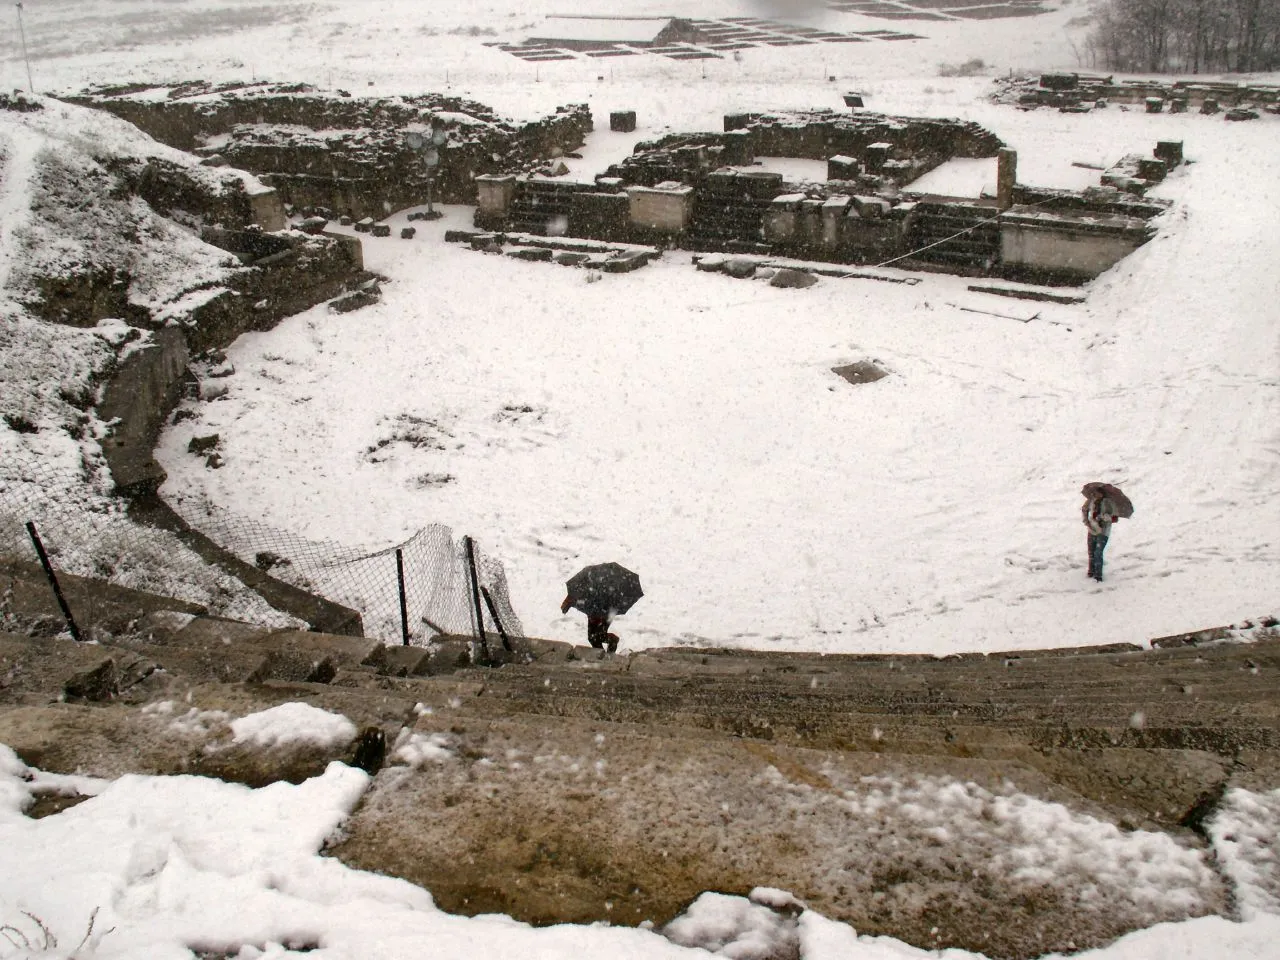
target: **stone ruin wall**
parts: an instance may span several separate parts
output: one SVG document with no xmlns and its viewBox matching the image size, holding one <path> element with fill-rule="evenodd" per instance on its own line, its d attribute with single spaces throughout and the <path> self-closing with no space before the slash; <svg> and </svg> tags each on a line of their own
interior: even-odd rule
<svg viewBox="0 0 1280 960">
<path fill-rule="evenodd" d="M 1148 221 L 1165 207 L 1143 197 L 1145 190 L 1181 160 L 1180 144 L 1159 144 L 1154 157 L 1130 157 L 1102 176 L 1102 187 L 1085 191 L 1044 191 L 1016 184 L 1016 157 L 995 135 L 976 124 L 946 119 L 906 118 L 859 112 L 841 117 L 830 110 L 807 113 L 727 115 L 723 133 L 674 134 L 636 145 L 634 154 L 588 184 L 541 176 L 485 176 L 478 182 L 477 228 L 519 233 L 559 233 L 600 241 L 675 246 L 693 250 L 770 255 L 848 264 L 880 263 L 909 255 L 911 267 L 1070 285 L 1092 278 L 1151 237 Z M 905 186 L 950 159 L 1000 157 L 1007 191 L 996 198 L 973 199 L 940 197 L 904 191 Z M 756 155 L 825 160 L 825 177 L 789 182 L 781 174 L 752 168 Z M 1160 159 L 1163 147 L 1177 147 L 1176 158 Z"/>
<path fill-rule="evenodd" d="M 535 167 L 581 146 L 592 127 L 591 109 L 583 104 L 562 107 L 546 118 L 522 125 L 507 123 L 482 104 L 460 98 L 431 94 L 408 97 L 361 98 L 317 92 L 307 87 L 256 86 L 220 92 L 188 87 L 171 90 L 167 99 L 137 98 L 138 88 L 92 91 L 67 99 L 120 116 L 163 143 L 206 156 L 206 163 L 226 164 L 249 171 L 277 190 L 284 202 L 298 208 L 322 208 L 336 215 L 380 218 L 392 211 L 426 202 L 429 171 L 421 156 L 410 150 L 404 140 L 407 130 L 433 124 L 448 134 L 432 182 L 432 200 L 448 203 L 475 203 L 474 176 Z"/>
<path fill-rule="evenodd" d="M 1195 80 L 1117 79 L 1113 76 L 1081 73 L 1049 73 L 1033 77 L 1000 78 L 992 98 L 996 102 L 1016 104 L 1024 108 L 1046 106 L 1076 112 L 1104 104 L 1144 104 L 1153 100 L 1160 101 L 1161 111 L 1166 103 L 1171 112 L 1197 111 L 1209 115 L 1224 110 L 1239 109 L 1280 113 L 1280 85 L 1246 82 Z"/>
</svg>

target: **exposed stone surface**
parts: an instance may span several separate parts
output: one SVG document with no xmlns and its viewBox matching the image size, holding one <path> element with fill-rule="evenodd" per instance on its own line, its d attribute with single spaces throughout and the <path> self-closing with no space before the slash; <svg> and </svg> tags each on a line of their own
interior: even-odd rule
<svg viewBox="0 0 1280 960">
<path fill-rule="evenodd" d="M 810 273 L 800 270 L 785 268 L 777 270 L 769 279 L 770 286 L 782 288 L 806 288 L 814 285 L 818 282 L 817 277 Z"/>
<path fill-rule="evenodd" d="M 387 647 L 359 638 L 276 632 L 173 610 L 154 597 L 127 632 L 94 646 L 46 637 L 0 636 L 0 737 L 27 762 L 61 773 L 201 773 L 252 784 L 312 776 L 335 758 L 379 772 L 331 853 L 352 864 L 423 883 L 444 909 L 466 913 L 501 911 L 531 922 L 666 922 L 704 889 L 744 894 L 759 885 L 783 888 L 826 915 L 927 947 L 963 946 L 1000 957 L 1028 957 L 1101 943 L 1134 927 L 1182 916 L 1180 905 L 1137 901 L 1130 889 L 1069 870 L 1052 883 L 1023 882 L 992 866 L 1008 844 L 1009 819 L 976 817 L 965 847 L 952 850 L 908 806 L 956 802 L 977 811 L 1025 794 L 1128 829 L 1166 831 L 1189 849 L 1204 843 L 1197 831 L 1226 786 L 1280 787 L 1280 710 L 1270 676 L 1280 665 L 1280 640 L 1257 626 L 1255 643 L 1196 643 L 1145 651 L 1130 647 L 951 658 L 793 655 L 682 649 L 615 657 L 548 641 L 527 641 L 499 670 L 470 667 L 470 641 L 448 637 L 430 649 Z M 360 733 L 330 746 L 257 748 L 231 740 L 229 720 L 292 700 L 344 714 Z M 55 703 L 68 680 L 108 661 L 114 662 L 115 688 L 100 702 Z M 1196 883 L 1201 910 L 1226 910 L 1226 893 L 1207 869 Z M 10 624 L 46 613 L 49 601 L 17 588 Z M 1103 883 L 1089 898 L 1076 883 Z"/>
</svg>

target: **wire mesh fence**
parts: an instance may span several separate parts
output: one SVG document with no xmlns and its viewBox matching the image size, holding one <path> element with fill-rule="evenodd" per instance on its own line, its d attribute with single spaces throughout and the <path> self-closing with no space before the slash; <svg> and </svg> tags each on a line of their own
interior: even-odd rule
<svg viewBox="0 0 1280 960">
<path fill-rule="evenodd" d="M 169 499 L 170 505 L 186 522 L 244 560 L 280 579 L 361 612 L 365 635 L 393 642 L 423 643 L 438 635 L 488 635 L 501 642 L 502 636 L 523 638 L 523 629 L 512 608 L 504 567 L 467 538 L 457 539 L 450 528 L 436 523 L 423 528 L 403 542 L 369 554 L 331 541 L 314 541 L 248 518 L 234 516 L 201 498 Z M 476 572 L 472 579 L 471 558 Z"/>
<path fill-rule="evenodd" d="M 97 490 L 89 472 L 74 465 L 73 458 L 54 456 L 18 446 L 0 451 L 0 554 L 34 562 L 37 554 L 25 524 L 33 522 L 55 570 L 197 604 L 220 616 L 276 627 L 295 625 L 297 620 L 276 610 L 234 578 L 207 563 L 169 531 L 141 525 L 127 515 L 125 502 Z"/>
<path fill-rule="evenodd" d="M 428 525 L 403 542 L 375 552 L 358 551 L 332 541 L 317 541 L 230 513 L 199 497 L 170 500 L 170 506 L 184 521 L 224 549 L 275 578 L 361 613 L 366 637 L 424 645 L 437 635 L 469 635 L 500 644 L 525 635 L 512 607 L 503 565 L 465 537 L 457 539 L 446 525 Z M 97 492 L 87 476 L 60 459 L 48 459 L 30 451 L 6 450 L 0 460 L 0 553 L 36 559 L 26 523 L 34 522 L 54 569 L 203 605 L 215 614 L 267 625 L 286 626 L 297 621 L 271 608 L 236 579 L 204 562 L 171 532 L 137 523 L 127 515 L 125 501 Z"/>
</svg>

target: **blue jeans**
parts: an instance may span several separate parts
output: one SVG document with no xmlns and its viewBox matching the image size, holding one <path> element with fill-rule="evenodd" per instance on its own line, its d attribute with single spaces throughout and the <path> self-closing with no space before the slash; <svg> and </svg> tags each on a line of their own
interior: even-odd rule
<svg viewBox="0 0 1280 960">
<path fill-rule="evenodd" d="M 1108 541 L 1108 536 L 1089 533 L 1087 539 L 1089 558 L 1089 565 L 1088 576 L 1097 580 L 1102 581 L 1103 565 L 1103 554 Z"/>
</svg>

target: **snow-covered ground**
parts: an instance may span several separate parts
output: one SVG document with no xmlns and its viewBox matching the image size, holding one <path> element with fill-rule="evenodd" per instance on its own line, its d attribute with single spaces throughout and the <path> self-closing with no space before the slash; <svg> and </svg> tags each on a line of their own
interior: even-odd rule
<svg viewBox="0 0 1280 960">
<path fill-rule="evenodd" d="M 521 39 L 557 2 L 255 1 L 33 0 L 21 11 L 37 91 L 102 82 L 277 79 L 376 94 L 448 89 L 525 119 L 567 102 L 591 102 L 601 128 L 608 110 L 638 109 L 636 135 L 596 132 L 573 171 L 585 178 L 629 152 L 637 137 L 718 127 L 728 110 L 839 107 L 841 91 L 860 89 L 873 109 L 975 119 L 1018 149 L 1024 183 L 1078 187 L 1085 168 L 1177 138 L 1192 161 L 1156 191 L 1175 202 L 1157 239 L 1091 286 L 1084 306 L 1033 305 L 972 294 L 961 279 L 926 274 L 914 285 L 831 279 L 802 292 L 696 273 L 678 252 L 639 272 L 587 283 L 584 272 L 485 256 L 440 243 L 444 227 L 469 224 L 470 210 L 455 207 L 411 241 L 366 239 L 367 263 L 391 278 L 381 304 L 340 318 L 318 309 L 236 344 L 230 393 L 166 436 L 161 454 L 174 487 L 205 491 L 225 507 L 306 535 L 381 547 L 432 521 L 453 524 L 506 561 L 514 603 L 529 633 L 580 641 L 582 622 L 558 614 L 564 579 L 585 562 L 616 559 L 641 572 L 647 596 L 618 626 L 626 649 L 681 642 L 837 652 L 970 650 L 1130 641 L 1277 612 L 1275 531 L 1280 528 L 1280 276 L 1270 212 L 1280 207 L 1275 117 L 1241 125 L 1196 115 L 1026 113 L 982 102 L 990 76 L 1023 68 L 1077 67 L 1083 0 L 1040 19 L 904 25 L 784 3 L 705 2 L 697 16 L 808 15 L 831 29 L 912 29 L 926 40 L 745 51 L 741 60 L 678 62 L 654 56 L 528 64 L 481 42 Z M 365 774 L 335 765 L 320 779 L 256 791 L 197 778 L 130 778 L 80 787 L 99 796 L 59 816 L 34 822 L 17 814 L 32 786 L 49 778 L 0 757 L 0 956 L 186 957 L 207 946 L 247 958 L 319 946 L 312 956 L 606 955 L 642 958 L 701 955 L 644 930 L 559 927 L 536 931 L 503 917 L 449 918 L 411 885 L 350 871 L 315 853 L 366 788 Z M 1210 918 L 1143 931 L 1089 956 L 1117 959 L 1275 955 L 1274 796 L 1236 793 L 1218 822 L 1215 848 L 1236 884 L 1245 923 Z M 1104 585 L 1085 580 L 1078 488 L 1093 478 L 1122 484 L 1138 512 L 1115 528 Z M 803 960 L 922 955 L 806 913 L 799 927 Z M 438 423 L 444 451 L 400 450 L 376 465 L 362 455 L 404 412 Z M 709 947 L 745 906 L 712 899 L 690 925 Z M 228 465 L 215 473 L 184 452 L 190 431 L 220 431 Z M 861 358 L 881 362 L 891 377 L 852 388 L 829 369 Z M 659 0 L 587 0 L 575 12 L 668 13 Z M 28 85 L 17 37 L 9 30 L 0 57 L 6 88 Z M 939 64 L 985 60 L 988 77 L 940 77 Z M 987 173 L 953 167 L 937 175 L 981 190 Z M 454 482 L 419 488 L 422 473 L 452 474 Z M 246 737 L 270 736 L 271 722 L 242 724 Z M 41 949 L 41 922 L 59 942 Z M 6 153 L 6 172 L 27 155 Z"/>
<path fill-rule="evenodd" d="M 323 775 L 296 785 L 280 782 L 258 790 L 207 778 L 127 776 L 113 782 L 44 773 L 27 766 L 0 744 L 0 849 L 5 850 L 5 870 L 0 873 L 0 958 L 186 959 L 193 956 L 238 958 L 419 958 L 426 952 L 438 960 L 520 955 L 541 958 L 604 956 L 649 960 L 719 956 L 740 960 L 791 955 L 807 960 L 980 959 L 963 950 L 924 951 L 887 938 L 861 937 L 852 928 L 807 910 L 791 923 L 764 905 L 796 903 L 782 891 L 761 889 L 748 899 L 707 893 L 664 929 L 561 925 L 537 929 L 501 916 L 456 917 L 437 910 L 429 893 L 404 881 L 355 870 L 317 853 L 357 803 L 370 782 L 365 772 L 334 762 Z M 1013 875 L 1042 877 L 1044 884 L 1077 872 L 1131 888 L 1133 899 L 1193 906 L 1212 873 L 1205 853 L 1188 850 L 1161 833 L 1130 832 L 1024 795 L 993 797 L 969 783 L 929 780 L 912 785 L 868 777 L 840 797 L 854 814 L 898 805 L 963 861 L 990 843 L 993 829 L 1008 845 L 986 863 L 990 880 Z M 1160 925 L 1077 956 L 1106 960 L 1228 957 L 1251 960 L 1274 957 L 1280 919 L 1275 914 L 1277 870 L 1272 842 L 1280 822 L 1280 791 L 1260 795 L 1237 789 L 1228 795 L 1211 829 L 1222 868 L 1235 882 L 1243 923 L 1212 917 Z M 355 735 L 347 719 L 303 704 L 287 704 L 231 722 L 224 716 L 203 719 L 230 742 L 331 744 Z M 23 814 L 35 797 L 62 793 L 91 798 L 55 816 L 32 820 Z M 459 762 L 446 746 L 396 758 L 426 766 Z M 190 719 L 159 703 L 151 717 L 176 729 Z"/>
<path fill-rule="evenodd" d="M 1183 140 L 1190 161 L 1156 191 L 1175 202 L 1158 239 L 1093 284 L 1085 306 L 1040 306 L 972 294 L 961 279 L 926 274 L 916 285 L 830 280 L 801 293 L 696 274 L 679 252 L 638 273 L 587 284 L 582 272 L 481 256 L 440 243 L 443 228 L 470 222 L 466 207 L 420 229 L 415 241 L 365 239 L 367 264 L 390 277 L 382 304 L 345 318 L 318 309 L 235 345 L 230 394 L 166 435 L 160 453 L 173 491 L 205 492 L 226 509 L 313 537 L 380 549 L 435 521 L 472 535 L 506 563 L 514 605 L 530 634 L 581 640 L 581 620 L 558 614 L 564 580 L 584 563 L 616 559 L 641 573 L 647 597 L 617 626 L 626 650 L 678 642 L 782 649 L 939 652 L 1142 640 L 1275 612 L 1273 529 L 1280 528 L 1277 426 L 1276 237 L 1260 214 L 1280 201 L 1274 117 L 1249 124 L 1113 109 L 1080 116 L 989 105 L 990 75 L 1029 66 L 1072 67 L 1083 37 L 1079 3 L 1035 19 L 905 25 L 787 3 L 788 16 L 839 30 L 910 28 L 926 40 L 743 50 L 742 59 L 679 62 L 653 55 L 529 64 L 485 44 L 527 36 L 554 5 L 329 2 L 305 7 L 193 0 L 157 17 L 145 3 L 49 2 L 25 11 L 36 88 L 61 89 L 110 80 L 298 80 L 380 94 L 447 87 L 516 116 L 537 116 L 564 102 L 590 101 L 599 122 L 572 174 L 586 179 L 645 138 L 672 130 L 718 129 L 728 110 L 840 106 L 840 92 L 858 88 L 878 110 L 975 119 L 1017 148 L 1023 183 L 1079 187 L 1102 165 L 1165 139 Z M 1120 483 L 1138 504 L 1136 517 L 1114 528 L 1106 584 L 1086 581 L 1077 490 L 1092 478 Z M 404 413 L 437 423 L 442 451 L 392 446 L 393 457 L 375 465 L 363 453 Z M 932 173 L 927 188 L 974 194 L 989 186 L 990 170 L 970 162 Z M 893 375 L 871 386 L 848 387 L 829 368 L 859 359 L 877 359 Z M 213 472 L 184 451 L 191 433 L 220 432 L 228 466 Z M 724 1 L 699 10 L 699 16 L 770 15 L 769 5 Z M 606 111 L 636 107 L 641 126 L 630 136 L 607 131 Z M 650 14 L 666 8 L 640 0 L 577 11 Z M 989 76 L 938 76 L 977 57 Z M 26 72 L 13 47 L 5 64 L 18 87 Z M 425 475 L 454 477 L 448 484 L 414 482 Z"/>
<path fill-rule="evenodd" d="M 470 208 L 454 208 L 407 243 L 397 238 L 365 240 L 366 264 L 391 278 L 381 304 L 347 317 L 317 309 L 236 343 L 230 393 L 166 434 L 159 453 L 173 491 L 201 490 L 228 509 L 316 537 L 381 548 L 434 521 L 468 532 L 506 562 L 515 607 L 530 634 L 581 641 L 581 619 L 558 614 L 564 581 L 583 564 L 614 559 L 640 572 L 647 596 L 617 625 L 626 649 L 683 642 L 808 650 L 949 652 L 1132 641 L 1254 617 L 1276 609 L 1274 536 L 1280 525 L 1276 330 L 1272 305 L 1280 294 L 1274 231 L 1254 213 L 1280 204 L 1280 166 L 1274 158 L 1275 121 L 1230 125 L 1197 116 L 1027 114 L 974 102 L 969 91 L 946 107 L 922 97 L 920 109 L 979 118 L 1019 149 L 1026 182 L 1060 185 L 1091 163 L 1180 138 L 1191 160 L 1155 192 L 1174 201 L 1158 238 L 1092 285 L 1084 306 L 1039 305 L 970 293 L 964 279 L 924 274 L 915 285 L 832 279 L 800 292 L 697 273 L 678 251 L 640 272 L 587 284 L 584 272 L 482 255 L 440 242 L 444 229 L 469 224 Z M 1135 517 L 1114 527 L 1106 583 L 1087 581 L 1078 488 L 1092 478 L 1119 483 L 1138 504 Z M 385 447 L 374 464 L 364 451 L 390 433 L 398 415 L 434 422 L 441 449 Z M 830 368 L 861 359 L 877 360 L 892 376 L 872 385 L 849 387 Z M 191 435 L 220 433 L 227 467 L 213 472 L 185 451 Z M 423 474 L 453 476 L 449 484 L 417 484 Z"/>
</svg>

